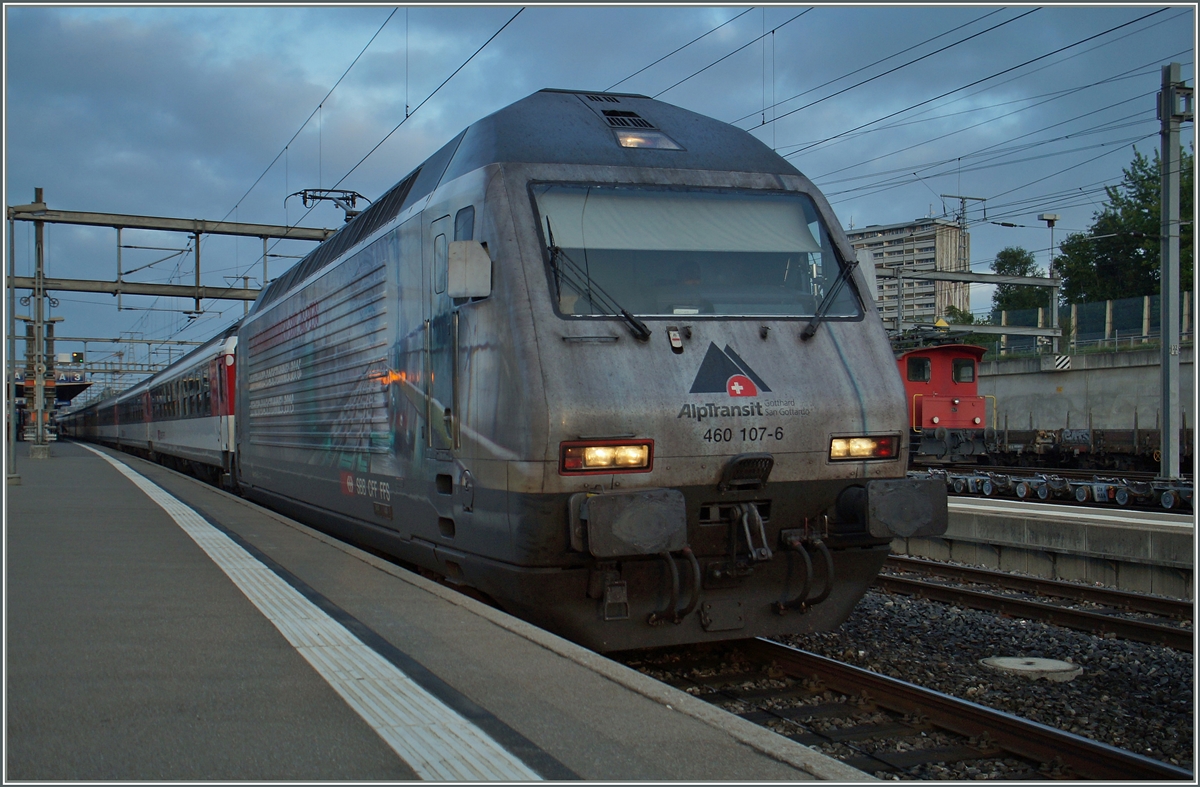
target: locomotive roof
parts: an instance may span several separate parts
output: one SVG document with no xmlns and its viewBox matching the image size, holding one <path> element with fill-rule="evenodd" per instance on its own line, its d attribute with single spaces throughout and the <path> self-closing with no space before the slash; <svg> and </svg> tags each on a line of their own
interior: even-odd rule
<svg viewBox="0 0 1200 787">
<path fill-rule="evenodd" d="M 264 289 L 251 310 L 257 312 L 330 263 L 420 199 L 431 193 L 438 185 L 486 165 L 496 163 L 580 164 L 746 172 L 799 176 L 799 171 L 751 134 L 730 124 L 641 95 L 571 91 L 547 88 L 533 94 L 471 124 L 357 216 Z M 631 148 L 619 145 L 615 130 L 661 131 L 681 149 Z"/>
<path fill-rule="evenodd" d="M 581 164 L 754 172 L 794 175 L 799 174 L 793 166 L 750 133 L 729 124 L 643 95 L 543 89 L 469 125 L 442 180 L 448 180 L 487 164 L 501 162 Z M 678 143 L 682 150 L 621 147 L 612 133 L 617 129 L 659 130 Z"/>
<path fill-rule="evenodd" d="M 980 361 L 988 349 L 977 345 L 963 344 L 944 344 L 934 346 L 919 348 L 902 353 L 897 357 L 898 361 L 908 357 L 929 356 L 956 355 L 961 356 L 965 355 L 973 357 Z"/>
</svg>

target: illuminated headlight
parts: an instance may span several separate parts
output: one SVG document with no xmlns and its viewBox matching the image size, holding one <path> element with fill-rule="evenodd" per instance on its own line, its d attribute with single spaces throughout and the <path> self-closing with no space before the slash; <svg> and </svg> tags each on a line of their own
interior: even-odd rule
<svg viewBox="0 0 1200 787">
<path fill-rule="evenodd" d="M 647 440 L 634 442 L 626 441 L 595 441 L 562 443 L 560 449 L 560 474 L 595 473 L 646 472 L 652 469 L 653 441 Z"/>
<path fill-rule="evenodd" d="M 881 437 L 847 437 L 833 438 L 830 445 L 829 458 L 835 460 L 890 459 L 896 457 L 897 453 L 898 438 L 894 435 Z"/>
<path fill-rule="evenodd" d="M 634 131 L 628 130 L 616 130 L 615 132 L 618 142 L 622 147 L 633 148 L 648 148 L 678 150 L 683 149 L 679 144 L 662 132 L 643 130 Z"/>
</svg>

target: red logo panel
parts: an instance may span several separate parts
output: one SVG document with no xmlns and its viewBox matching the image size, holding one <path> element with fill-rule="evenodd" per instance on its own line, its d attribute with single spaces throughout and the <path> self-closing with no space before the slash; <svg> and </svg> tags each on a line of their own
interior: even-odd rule
<svg viewBox="0 0 1200 787">
<path fill-rule="evenodd" d="M 726 390 L 731 397 L 754 397 L 758 395 L 758 390 L 754 383 L 747 376 L 738 374 L 730 377 L 726 384 Z"/>
</svg>

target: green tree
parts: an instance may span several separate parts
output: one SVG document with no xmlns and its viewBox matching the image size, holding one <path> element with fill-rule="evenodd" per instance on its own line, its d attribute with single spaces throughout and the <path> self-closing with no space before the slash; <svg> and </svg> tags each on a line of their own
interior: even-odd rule
<svg viewBox="0 0 1200 787">
<path fill-rule="evenodd" d="M 1156 294 L 1160 291 L 1160 234 L 1161 164 L 1157 150 L 1151 160 L 1134 148 L 1134 157 L 1120 185 L 1106 187 L 1107 203 L 1102 210 L 1094 214 L 1094 220 L 1087 232 L 1071 234 L 1062 242 L 1053 268 L 1063 280 L 1062 295 L 1064 302 L 1073 303 L 1109 300 Z M 1193 210 L 1194 156 L 1184 149 L 1181 156 L 1180 191 L 1181 236 L 1180 241 L 1181 289 L 1191 291 L 1193 278 Z"/>
<path fill-rule="evenodd" d="M 992 301 L 993 323 L 999 324 L 999 312 L 1044 308 L 1049 305 L 1049 291 L 1045 288 L 1016 284 L 998 284 L 993 292 Z M 1036 266 L 1033 253 L 1019 247 L 1006 247 L 999 252 L 992 264 L 992 271 L 997 274 L 1015 276 L 1044 277 L 1045 272 Z"/>
<path fill-rule="evenodd" d="M 966 325 L 975 323 L 975 315 L 969 311 L 952 305 L 946 306 L 945 318 L 950 324 Z"/>
<path fill-rule="evenodd" d="M 951 305 L 947 307 L 944 316 L 947 322 L 953 325 L 971 325 L 975 324 L 984 325 L 990 324 L 988 318 L 977 320 L 974 314 L 966 310 Z M 997 342 L 997 337 L 988 334 L 969 333 L 955 337 L 956 341 L 966 344 L 978 345 L 991 348 Z"/>
</svg>

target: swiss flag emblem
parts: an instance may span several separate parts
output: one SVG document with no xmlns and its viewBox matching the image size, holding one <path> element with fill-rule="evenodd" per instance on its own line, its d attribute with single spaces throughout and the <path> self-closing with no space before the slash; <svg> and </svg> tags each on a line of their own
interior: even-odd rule
<svg viewBox="0 0 1200 787">
<path fill-rule="evenodd" d="M 747 376 L 738 374 L 730 377 L 727 382 L 726 387 L 729 396 L 734 397 L 752 397 L 757 396 L 758 392 L 757 387 Z"/>
</svg>

